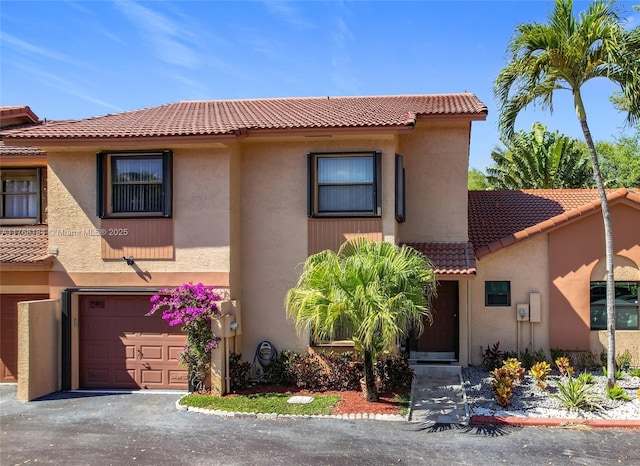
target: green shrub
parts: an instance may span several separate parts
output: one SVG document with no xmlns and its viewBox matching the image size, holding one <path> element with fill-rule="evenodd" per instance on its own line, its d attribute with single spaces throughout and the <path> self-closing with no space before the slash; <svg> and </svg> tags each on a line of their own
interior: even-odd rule
<svg viewBox="0 0 640 466">
<path fill-rule="evenodd" d="M 610 399 L 617 400 L 631 401 L 631 397 L 627 395 L 624 389 L 616 384 L 611 387 L 606 387 L 606 391 L 607 395 Z"/>
<path fill-rule="evenodd" d="M 382 360 L 378 360 L 376 367 L 377 372 L 381 379 L 381 391 L 391 391 L 401 389 L 407 389 L 411 387 L 411 384 L 415 374 L 408 361 L 405 357 L 392 356 Z"/>
<path fill-rule="evenodd" d="M 615 380 L 620 380 L 624 377 L 622 371 L 618 369 L 616 369 L 614 376 Z M 605 377 L 608 377 L 608 372 L 606 366 L 602 366 L 603 373 Z"/>
<path fill-rule="evenodd" d="M 568 357 L 568 352 L 564 350 L 557 348 L 551 348 L 550 351 L 551 361 L 555 361 L 559 358 L 564 357 Z"/>
<path fill-rule="evenodd" d="M 565 382 L 560 382 L 556 385 L 557 393 L 550 395 L 559 400 L 562 405 L 569 410 L 598 409 L 602 409 L 602 406 L 598 403 L 602 400 L 598 396 L 592 393 L 593 385 L 588 385 L 583 381 L 572 377 L 568 377 Z"/>
<path fill-rule="evenodd" d="M 588 372 L 583 372 L 578 375 L 578 379 L 582 381 L 586 384 L 593 384 L 594 382 L 594 377 L 592 373 Z"/>
<path fill-rule="evenodd" d="M 626 349 L 623 353 L 618 355 L 616 358 L 616 367 L 621 370 L 627 372 L 630 370 L 633 357 L 629 349 Z"/>
<path fill-rule="evenodd" d="M 229 358 L 229 367 L 230 387 L 232 391 L 243 388 L 248 384 L 250 377 L 251 363 L 241 360 L 241 354 L 239 353 L 231 352 Z"/>
<path fill-rule="evenodd" d="M 637 368 L 633 369 L 632 368 L 629 372 L 630 375 L 634 377 L 640 377 L 640 367 Z"/>
</svg>

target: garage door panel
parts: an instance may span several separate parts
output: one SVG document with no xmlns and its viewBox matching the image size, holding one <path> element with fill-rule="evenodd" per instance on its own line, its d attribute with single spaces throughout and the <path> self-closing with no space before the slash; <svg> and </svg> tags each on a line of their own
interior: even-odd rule
<svg viewBox="0 0 640 466">
<path fill-rule="evenodd" d="M 142 370 L 141 375 L 142 383 L 146 385 L 152 384 L 156 384 L 165 385 L 163 377 L 163 370 Z"/>
<path fill-rule="evenodd" d="M 171 327 L 159 315 L 145 316 L 150 307 L 148 296 L 123 297 L 111 296 L 89 297 L 85 296 L 80 299 L 80 345 L 81 349 L 80 372 L 80 385 L 85 388 L 164 388 L 187 389 L 187 371 L 178 365 L 178 357 L 186 341 L 185 334 L 177 327 Z M 108 347 L 108 360 L 89 357 L 86 349 L 96 346 Z M 93 369 L 106 369 L 109 373 L 107 379 L 88 376 Z"/>
<path fill-rule="evenodd" d="M 186 370 L 168 370 L 169 376 L 169 385 L 173 388 L 179 388 L 187 384 L 188 380 L 188 374 Z"/>
</svg>

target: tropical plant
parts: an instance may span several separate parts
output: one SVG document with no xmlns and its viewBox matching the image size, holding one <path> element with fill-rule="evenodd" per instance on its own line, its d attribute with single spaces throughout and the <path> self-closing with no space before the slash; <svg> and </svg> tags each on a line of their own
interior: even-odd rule
<svg viewBox="0 0 640 466">
<path fill-rule="evenodd" d="M 521 363 L 518 359 L 514 358 L 509 358 L 504 360 L 502 368 L 506 370 L 510 373 L 512 379 L 516 382 L 520 382 L 523 378 L 526 370 L 522 367 Z"/>
<path fill-rule="evenodd" d="M 593 374 L 590 372 L 581 372 L 578 376 L 577 378 L 582 381 L 586 384 L 593 384 L 595 379 L 594 378 Z"/>
<path fill-rule="evenodd" d="M 163 312 L 162 319 L 166 320 L 170 326 L 180 325 L 182 330 L 187 334 L 187 342 L 179 356 L 179 363 L 189 369 L 189 377 L 198 392 L 205 388 L 206 379 L 211 367 L 211 351 L 216 348 L 220 339 L 212 331 L 211 320 L 221 315 L 217 302 L 221 301 L 221 296 L 212 286 L 206 286 L 201 283 L 195 284 L 187 283 L 172 289 L 163 289 L 149 299 L 153 308 L 145 315 L 150 316 L 159 310 Z"/>
<path fill-rule="evenodd" d="M 435 274 L 430 261 L 418 251 L 408 246 L 399 246 L 386 242 L 374 242 L 361 237 L 345 242 L 337 252 L 326 250 L 310 256 L 305 262 L 302 273 L 294 287 L 288 291 L 286 298 L 287 313 L 294 321 L 298 331 L 310 333 L 315 340 L 332 340 L 340 329 L 351 329 L 354 340 L 363 354 L 367 401 L 378 401 L 378 392 L 375 382 L 374 361 L 381 349 L 391 347 L 413 330 L 420 334 L 423 329 L 423 318 L 432 319 L 430 307 L 436 288 Z"/>
<path fill-rule="evenodd" d="M 598 157 L 588 124 L 586 111 L 582 96 L 582 87 L 588 80 L 601 77 L 606 78 L 619 86 L 629 122 L 634 122 L 640 114 L 640 26 L 628 31 L 624 28 L 614 3 L 597 0 L 576 18 L 572 13 L 573 0 L 557 0 L 546 24 L 522 24 L 517 26 L 508 46 L 509 60 L 496 79 L 494 90 L 500 106 L 499 125 L 504 136 L 508 138 L 513 135 L 516 118 L 520 112 L 531 104 L 539 103 L 544 108 L 553 111 L 553 97 L 556 90 L 564 89 L 572 92 L 574 108 L 585 138 L 601 203 L 605 242 L 605 258 L 607 274 L 608 366 L 610 375 L 615 369 L 615 322 L 613 261 L 614 255 L 610 211 Z M 614 380 L 609 376 L 608 385 L 613 386 Z"/>
<path fill-rule="evenodd" d="M 492 346 L 488 346 L 483 352 L 483 365 L 489 372 L 501 366 L 503 362 L 504 358 L 504 354 L 500 349 L 500 342 L 498 341 Z"/>
<path fill-rule="evenodd" d="M 609 398 L 615 400 L 631 401 L 631 396 L 627 395 L 625 390 L 616 383 L 611 387 L 606 387 L 606 393 Z"/>
<path fill-rule="evenodd" d="M 514 374 L 508 367 L 502 367 L 493 370 L 491 373 L 493 377 L 492 387 L 496 401 L 500 406 L 504 407 L 508 406 L 513 395 Z"/>
<path fill-rule="evenodd" d="M 602 409 L 602 406 L 598 403 L 602 400 L 596 394 L 592 393 L 593 385 L 589 385 L 582 380 L 571 377 L 569 377 L 563 382 L 559 382 L 556 386 L 558 392 L 550 395 L 559 400 L 562 405 L 569 410 L 596 409 Z"/>
<path fill-rule="evenodd" d="M 552 133 L 548 131 L 545 125 L 541 123 L 534 123 L 529 133 L 522 131 L 513 134 L 508 138 L 501 138 L 505 148 L 496 147 L 491 154 L 494 164 L 487 168 L 487 180 L 490 187 L 496 189 L 539 189 L 580 188 L 591 187 L 593 183 L 593 175 L 587 155 L 577 140 L 560 134 L 556 131 Z"/>
<path fill-rule="evenodd" d="M 536 380 L 536 384 L 539 388 L 546 389 L 547 385 L 546 378 L 551 372 L 551 367 L 549 363 L 545 361 L 541 361 L 533 365 L 529 371 L 531 376 Z"/>
<path fill-rule="evenodd" d="M 575 371 L 568 357 L 560 357 L 555 360 L 555 363 L 562 377 L 563 376 L 570 376 L 574 375 Z"/>
</svg>

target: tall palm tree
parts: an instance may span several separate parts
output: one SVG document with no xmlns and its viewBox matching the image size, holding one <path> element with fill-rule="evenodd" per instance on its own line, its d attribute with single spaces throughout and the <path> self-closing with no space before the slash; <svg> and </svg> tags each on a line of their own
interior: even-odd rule
<svg viewBox="0 0 640 466">
<path fill-rule="evenodd" d="M 610 212 L 595 147 L 587 121 L 587 117 L 581 91 L 583 84 L 594 78 L 606 78 L 620 86 L 622 97 L 628 106 L 628 121 L 633 122 L 640 114 L 640 28 L 625 30 L 613 2 L 597 0 L 576 18 L 572 14 L 572 0 L 557 0 L 546 24 L 524 24 L 517 26 L 508 46 L 510 60 L 500 72 L 495 82 L 494 91 L 500 106 L 499 126 L 506 137 L 513 135 L 516 116 L 530 104 L 541 104 L 542 108 L 553 110 L 552 99 L 556 90 L 566 89 L 572 93 L 575 110 L 588 147 L 596 184 L 601 202 L 605 237 L 605 256 L 607 275 L 608 384 L 612 386 L 615 382 L 615 311 L 614 302 L 613 245 Z"/>
<path fill-rule="evenodd" d="M 591 187 L 593 182 L 593 173 L 589 163 L 589 159 L 580 142 L 575 139 L 562 135 L 557 132 L 552 133 L 547 130 L 545 125 L 541 123 L 534 123 L 529 134 L 522 131 L 515 133 L 509 139 L 502 137 L 505 149 L 497 147 L 491 154 L 494 165 L 487 168 L 489 186 L 495 189 L 537 189 L 580 188 Z"/>
<path fill-rule="evenodd" d="M 434 271 L 430 262 L 419 252 L 409 246 L 397 246 L 387 242 L 374 242 L 361 237 L 344 243 L 337 252 L 326 250 L 308 257 L 295 287 L 289 290 L 286 297 L 287 312 L 294 320 L 298 331 L 309 332 L 314 340 L 331 339 L 342 329 L 352 330 L 354 340 L 363 353 L 368 401 L 379 401 L 374 372 L 374 359 L 381 350 L 394 344 L 412 329 L 423 330 L 423 316 L 431 320 L 430 304 L 436 288 Z"/>
</svg>

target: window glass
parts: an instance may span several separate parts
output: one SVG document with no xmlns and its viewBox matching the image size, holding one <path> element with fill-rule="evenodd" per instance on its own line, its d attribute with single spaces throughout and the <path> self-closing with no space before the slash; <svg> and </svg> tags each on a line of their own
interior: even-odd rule
<svg viewBox="0 0 640 466">
<path fill-rule="evenodd" d="M 163 168 L 162 157 L 150 158 L 114 157 L 112 177 L 113 181 L 113 212 L 162 212 L 162 205 Z"/>
<path fill-rule="evenodd" d="M 1 197 L 1 217 L 8 219 L 29 218 L 36 219 L 38 216 L 38 199 L 39 193 L 38 184 L 37 169 L 28 169 L 20 170 L 6 169 L 1 171 L 1 179 L 2 183 L 0 195 Z"/>
<path fill-rule="evenodd" d="M 374 179 L 373 168 L 373 157 L 369 156 L 362 156 L 358 157 L 318 157 L 318 184 L 333 183 L 373 183 Z"/>
<path fill-rule="evenodd" d="M 629 282 L 617 281 L 615 285 L 616 330 L 632 330 L 639 329 L 639 312 L 638 295 L 639 282 Z M 590 311 L 591 323 L 591 330 L 606 330 L 607 326 L 606 295 L 606 282 L 592 282 L 590 289 L 590 297 L 591 307 Z"/>
<path fill-rule="evenodd" d="M 485 306 L 510 306 L 510 281 L 487 281 L 485 284 Z"/>
<path fill-rule="evenodd" d="M 309 196 L 310 216 L 321 215 L 327 216 L 334 215 L 342 216 L 351 214 L 356 215 L 380 215 L 380 209 L 378 195 L 380 188 L 379 172 L 380 154 L 376 152 L 364 152 L 360 153 L 309 153 L 310 160 L 309 171 L 310 192 Z"/>
<path fill-rule="evenodd" d="M 97 178 L 96 211 L 98 218 L 119 217 L 123 218 L 140 217 L 172 217 L 172 152 L 168 150 L 148 152 L 97 152 Z"/>
</svg>

